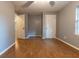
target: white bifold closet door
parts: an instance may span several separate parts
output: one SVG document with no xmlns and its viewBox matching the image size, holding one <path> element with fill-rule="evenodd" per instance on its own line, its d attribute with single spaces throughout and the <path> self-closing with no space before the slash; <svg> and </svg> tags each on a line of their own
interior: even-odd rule
<svg viewBox="0 0 79 59">
<path fill-rule="evenodd" d="M 44 15 L 43 24 L 43 28 L 44 26 L 43 31 L 43 38 L 55 38 L 56 36 L 56 15 L 46 15 L 48 14 Z"/>
</svg>

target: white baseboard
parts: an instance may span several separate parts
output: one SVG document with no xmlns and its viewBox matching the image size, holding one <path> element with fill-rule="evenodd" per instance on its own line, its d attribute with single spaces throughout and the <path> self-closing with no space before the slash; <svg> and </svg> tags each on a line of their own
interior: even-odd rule
<svg viewBox="0 0 79 59">
<path fill-rule="evenodd" d="M 79 51 L 79 48 L 63 40 L 59 38 L 55 38 L 58 40 L 66 44 Z"/>
<path fill-rule="evenodd" d="M 44 37 L 42 37 L 42 39 L 47 39 Z"/>
<path fill-rule="evenodd" d="M 41 38 L 41 35 L 28 35 L 27 38 L 31 37 L 40 36 Z"/>
<path fill-rule="evenodd" d="M 14 44 L 15 46 L 15 43 L 14 43 L 11 45 L 3 51 L 0 53 L 1 56 L 3 54 L 10 49 Z"/>
<path fill-rule="evenodd" d="M 53 39 L 53 37 L 51 38 L 42 37 L 42 39 Z M 56 38 L 55 36 L 54 38 Z"/>
</svg>

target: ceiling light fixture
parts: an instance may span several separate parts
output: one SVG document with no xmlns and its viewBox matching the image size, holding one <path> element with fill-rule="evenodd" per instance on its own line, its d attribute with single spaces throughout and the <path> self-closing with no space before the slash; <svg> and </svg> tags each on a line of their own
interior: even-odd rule
<svg viewBox="0 0 79 59">
<path fill-rule="evenodd" d="M 53 1 L 49 1 L 49 4 L 52 6 L 56 5 L 55 4 L 55 2 Z"/>
</svg>

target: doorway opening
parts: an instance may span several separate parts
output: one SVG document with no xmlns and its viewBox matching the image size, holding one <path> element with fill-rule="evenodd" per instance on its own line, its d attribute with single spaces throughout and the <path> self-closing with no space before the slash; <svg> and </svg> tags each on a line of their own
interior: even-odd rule
<svg viewBox="0 0 79 59">
<path fill-rule="evenodd" d="M 56 15 L 54 14 L 41 13 L 35 14 L 37 13 L 27 13 L 23 14 L 17 15 L 15 17 L 15 30 L 16 34 L 15 32 L 17 40 L 18 38 L 23 39 L 36 38 L 48 39 L 51 38 L 49 39 L 54 38 L 56 38 Z"/>
<path fill-rule="evenodd" d="M 35 38 L 33 37 L 37 38 L 36 37 L 42 38 L 42 28 L 43 24 L 42 23 L 43 21 L 42 14 L 37 14 L 29 13 L 28 16 L 28 23 L 24 23 L 27 24 L 28 24 L 28 30 L 26 27 L 27 32 L 26 36 L 29 38 Z M 27 21 L 26 20 L 26 22 L 27 22 Z"/>
</svg>

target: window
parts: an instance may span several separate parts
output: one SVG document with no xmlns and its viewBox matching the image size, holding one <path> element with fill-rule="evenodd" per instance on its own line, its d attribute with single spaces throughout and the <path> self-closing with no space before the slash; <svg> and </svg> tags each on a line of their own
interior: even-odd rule
<svg viewBox="0 0 79 59">
<path fill-rule="evenodd" d="M 75 34 L 79 35 L 79 7 L 77 7 L 76 10 L 76 15 L 75 26 Z"/>
</svg>

